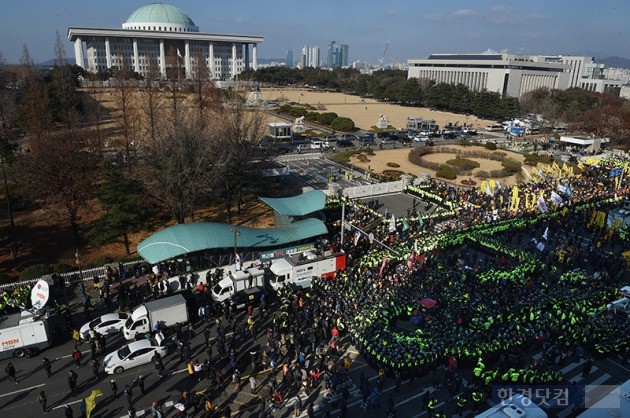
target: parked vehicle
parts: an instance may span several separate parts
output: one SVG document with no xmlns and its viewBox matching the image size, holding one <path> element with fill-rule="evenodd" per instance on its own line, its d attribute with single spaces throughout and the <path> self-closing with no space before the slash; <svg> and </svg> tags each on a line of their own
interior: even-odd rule
<svg viewBox="0 0 630 418">
<path fill-rule="evenodd" d="M 187 302 L 182 293 L 148 302 L 147 302 L 136 308 L 124 324 L 123 333 L 126 339 L 133 339 L 140 335 L 153 331 L 158 326 L 161 328 L 170 327 L 178 323 L 184 324 L 189 322 L 189 316 Z"/>
<path fill-rule="evenodd" d="M 310 287 L 313 277 L 333 277 L 336 271 L 340 270 L 345 268 L 346 258 L 345 253 L 339 253 L 335 254 L 329 253 L 322 256 L 319 256 L 312 252 L 304 252 L 306 253 L 295 254 L 279 259 L 273 260 L 269 268 L 269 285 L 274 291 L 285 285 L 291 285 L 292 287 L 303 288 Z"/>
<path fill-rule="evenodd" d="M 158 333 L 154 338 L 144 339 L 132 342 L 109 354 L 103 359 L 103 366 L 106 373 L 111 374 L 119 374 L 126 370 L 151 362 L 157 353 L 162 357 L 166 356 L 168 352 L 168 348 L 162 336 Z"/>
<path fill-rule="evenodd" d="M 128 313 L 110 313 L 101 316 L 83 325 L 80 329 L 80 335 L 82 339 L 87 340 L 89 337 L 89 333 L 90 329 L 94 330 L 97 334 L 106 335 L 119 333 L 130 316 Z"/>
<path fill-rule="evenodd" d="M 51 329 L 54 329 L 51 323 L 54 316 L 47 312 L 40 315 L 36 315 L 29 311 L 24 311 L 19 314 L 15 314 L 4 317 L 0 320 L 0 358 L 21 357 L 34 355 L 39 351 L 50 346 L 52 338 Z"/>
<path fill-rule="evenodd" d="M 375 137 L 373 133 L 366 133 L 359 138 L 359 142 L 360 140 L 361 144 L 370 143 L 374 143 L 375 139 Z"/>
<path fill-rule="evenodd" d="M 505 127 L 502 125 L 498 124 L 496 125 L 489 125 L 485 127 L 485 130 L 489 132 L 501 132 L 505 130 Z"/>
<path fill-rule="evenodd" d="M 352 141 L 343 139 L 341 139 L 337 141 L 336 146 L 342 148 L 347 148 L 354 147 L 355 145 Z"/>
<path fill-rule="evenodd" d="M 212 298 L 217 302 L 221 302 L 229 298 L 237 292 L 246 289 L 258 286 L 264 286 L 264 270 L 258 267 L 252 267 L 245 270 L 240 270 L 233 273 L 230 271 L 212 290 Z"/>
<path fill-rule="evenodd" d="M 311 142 L 310 148 L 313 149 L 318 149 L 320 150 L 329 148 L 329 146 L 328 142 L 323 141 L 318 138 L 314 138 Z"/>
<path fill-rule="evenodd" d="M 235 306 L 236 310 L 239 311 L 245 309 L 249 306 L 256 307 L 260 304 L 260 300 L 261 296 L 264 292 L 264 288 L 258 286 L 247 289 L 242 290 L 235 293 L 230 297 L 230 303 Z"/>
<path fill-rule="evenodd" d="M 345 133 L 347 134 L 342 134 L 340 137 L 340 139 L 344 140 L 355 141 L 353 140 L 358 140 L 357 136 L 353 134 L 351 134 Z"/>
<path fill-rule="evenodd" d="M 337 136 L 333 135 L 332 135 L 324 138 L 324 140 L 330 143 L 330 142 L 334 142 L 338 141 L 339 138 Z"/>
</svg>

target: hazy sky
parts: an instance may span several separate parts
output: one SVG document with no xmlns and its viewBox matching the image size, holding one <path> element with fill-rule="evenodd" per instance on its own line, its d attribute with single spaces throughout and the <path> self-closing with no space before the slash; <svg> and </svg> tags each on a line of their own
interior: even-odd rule
<svg viewBox="0 0 630 418">
<path fill-rule="evenodd" d="M 209 0 L 174 0 L 167 2 L 180 8 L 190 16 L 202 32 L 260 35 L 266 37 L 259 49 L 260 58 L 284 58 L 287 49 L 295 49 L 296 60 L 303 45 L 320 46 L 323 58 L 330 40 L 350 46 L 350 59 L 376 63 L 383 53 L 386 43 L 390 43 L 384 62 L 402 62 L 412 58 L 424 58 L 434 52 L 482 52 L 489 49 L 514 53 L 551 54 L 580 54 L 598 56 L 616 55 L 630 58 L 630 25 L 626 24 L 630 13 L 630 2 L 626 0 L 524 0 L 514 1 L 460 0 L 393 0 L 387 1 L 365 0 L 320 0 L 316 1 L 250 0 L 215 1 Z M 149 2 L 129 0 L 0 0 L 0 51 L 8 63 L 18 62 L 24 43 L 37 63 L 52 58 L 56 30 L 66 39 L 67 26 L 118 28 L 136 8 Z M 73 56 L 72 44 L 65 42 L 67 56 Z"/>
</svg>

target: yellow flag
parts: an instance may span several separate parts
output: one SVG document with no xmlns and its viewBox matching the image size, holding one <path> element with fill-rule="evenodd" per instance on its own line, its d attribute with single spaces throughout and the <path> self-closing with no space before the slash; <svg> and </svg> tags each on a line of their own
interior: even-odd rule
<svg viewBox="0 0 630 418">
<path fill-rule="evenodd" d="M 480 189 L 482 192 L 486 192 L 485 191 L 487 187 L 487 182 L 486 180 L 482 180 L 480 183 Z"/>
<path fill-rule="evenodd" d="M 489 180 L 488 181 L 488 185 L 490 188 L 490 189 L 494 190 L 496 186 L 495 180 L 491 179 Z"/>
<path fill-rule="evenodd" d="M 564 173 L 564 176 L 568 176 L 569 169 L 566 163 L 567 162 L 563 163 L 562 169 L 562 173 Z"/>
<path fill-rule="evenodd" d="M 584 168 L 584 166 L 581 160 L 579 160 L 577 165 L 580 170 L 583 170 Z"/>
<path fill-rule="evenodd" d="M 91 411 L 95 408 L 96 404 L 96 397 L 102 395 L 102 391 L 99 390 L 95 388 L 87 398 L 85 398 L 86 412 L 86 418 L 90 418 Z"/>
<path fill-rule="evenodd" d="M 615 176 L 617 177 L 614 177 L 615 183 L 615 189 L 618 189 L 619 187 L 619 176 Z"/>
</svg>

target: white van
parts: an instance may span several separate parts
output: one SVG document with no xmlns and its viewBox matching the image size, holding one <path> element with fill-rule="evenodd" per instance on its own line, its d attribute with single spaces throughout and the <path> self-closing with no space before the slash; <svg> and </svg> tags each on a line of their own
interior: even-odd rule
<svg viewBox="0 0 630 418">
<path fill-rule="evenodd" d="M 485 127 L 485 130 L 489 132 L 500 132 L 505 130 L 504 126 L 502 125 L 489 125 Z"/>
<path fill-rule="evenodd" d="M 323 141 L 318 139 L 313 139 L 315 140 L 312 140 L 310 145 L 311 149 L 318 149 L 320 150 L 329 148 L 329 144 L 327 141 Z"/>
</svg>

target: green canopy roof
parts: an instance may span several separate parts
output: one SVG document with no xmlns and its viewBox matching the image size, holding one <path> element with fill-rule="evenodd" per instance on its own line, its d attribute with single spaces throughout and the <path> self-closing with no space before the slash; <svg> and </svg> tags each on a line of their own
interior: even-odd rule
<svg viewBox="0 0 630 418">
<path fill-rule="evenodd" d="M 314 190 L 303 194 L 286 198 L 259 198 L 265 203 L 271 207 L 277 212 L 283 215 L 294 216 L 303 216 L 324 209 L 325 205 L 326 196 L 321 190 Z"/>
<path fill-rule="evenodd" d="M 196 223 L 180 224 L 166 228 L 153 234 L 138 244 L 137 249 L 139 254 L 148 262 L 153 264 L 189 253 L 210 249 L 223 248 L 230 248 L 234 246 L 234 232 L 228 224 L 204 222 Z M 263 248 L 279 246 L 326 234 L 328 232 L 325 225 L 321 220 L 311 218 L 298 221 L 283 227 L 264 229 L 236 226 L 237 234 L 236 243 L 238 248 Z"/>
</svg>

